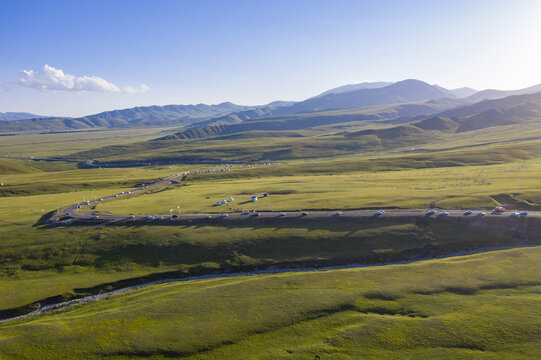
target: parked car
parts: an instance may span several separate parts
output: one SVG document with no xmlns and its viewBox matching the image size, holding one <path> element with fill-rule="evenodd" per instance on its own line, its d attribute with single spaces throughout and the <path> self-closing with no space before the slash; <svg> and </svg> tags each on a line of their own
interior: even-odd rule
<svg viewBox="0 0 541 360">
<path fill-rule="evenodd" d="M 228 217 L 228 214 L 224 213 L 223 213 L 219 216 L 222 217 Z"/>
<path fill-rule="evenodd" d="M 307 212 L 303 212 L 302 211 L 301 216 L 306 216 L 310 214 Z"/>
<path fill-rule="evenodd" d="M 249 215 L 250 213 L 250 211 L 245 211 L 241 214 L 245 215 Z"/>
<path fill-rule="evenodd" d="M 154 216 L 148 215 L 144 217 L 146 218 L 144 219 L 154 219 Z"/>
<path fill-rule="evenodd" d="M 282 212 L 278 215 L 281 217 L 286 216 L 286 213 Z"/>
<path fill-rule="evenodd" d="M 97 219 L 100 217 L 98 215 L 94 215 L 93 214 L 92 219 Z"/>
<path fill-rule="evenodd" d="M 136 217 L 134 215 L 130 215 L 129 214 L 128 219 L 133 219 Z"/>
<path fill-rule="evenodd" d="M 513 212 L 509 215 L 513 217 L 518 217 L 519 215 L 519 213 L 515 212 Z"/>
<path fill-rule="evenodd" d="M 478 211 L 477 214 L 477 216 L 481 216 L 481 217 L 486 215 L 485 212 L 481 211 Z"/>
<path fill-rule="evenodd" d="M 343 215 L 342 214 L 342 212 L 338 212 L 340 211 L 336 212 L 332 215 L 337 216 Z"/>
<path fill-rule="evenodd" d="M 449 214 L 450 213 L 444 211 L 440 213 L 440 216 L 448 216 Z"/>
<path fill-rule="evenodd" d="M 434 215 L 436 212 L 435 210 L 430 210 L 428 211 L 427 211 L 425 215 L 428 216 Z"/>
<path fill-rule="evenodd" d="M 527 216 L 528 215 L 528 211 L 523 211 L 519 214 L 522 216 Z"/>
<path fill-rule="evenodd" d="M 385 214 L 385 211 L 384 210 L 380 210 L 374 213 L 376 214 L 373 215 L 377 216 L 381 216 Z"/>
<path fill-rule="evenodd" d="M 203 218 L 208 219 L 213 218 L 209 215 L 207 215 Z"/>
<path fill-rule="evenodd" d="M 463 215 L 468 216 L 472 214 L 472 211 L 470 210 L 468 210 L 463 213 L 465 214 Z"/>
<path fill-rule="evenodd" d="M 174 218 L 178 218 L 180 216 L 178 214 L 174 214 L 170 217 Z"/>
<path fill-rule="evenodd" d="M 158 220 L 162 220 L 165 218 L 162 216 L 158 216 L 157 218 Z"/>
<path fill-rule="evenodd" d="M 260 215 L 260 213 L 258 212 L 254 212 L 252 215 L 252 216 L 259 217 Z"/>
</svg>

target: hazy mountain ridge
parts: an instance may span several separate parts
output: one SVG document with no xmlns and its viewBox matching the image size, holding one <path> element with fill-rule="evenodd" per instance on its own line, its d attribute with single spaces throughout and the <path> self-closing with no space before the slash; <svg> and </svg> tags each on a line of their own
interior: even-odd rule
<svg viewBox="0 0 541 360">
<path fill-rule="evenodd" d="M 38 118 L 46 118 L 46 116 L 39 115 L 23 112 L 6 112 L 4 113 L 0 112 L 0 121 L 16 121 L 29 119 Z"/>
<path fill-rule="evenodd" d="M 461 100 L 444 99 L 440 100 L 433 100 L 421 103 L 390 105 L 384 105 L 343 110 L 287 115 L 271 115 L 262 117 L 248 118 L 243 121 L 239 121 L 227 123 L 216 121 L 212 119 L 206 122 L 193 125 L 199 125 L 207 123 L 208 125 L 198 128 L 194 127 L 160 139 L 188 139 L 209 137 L 213 136 L 231 134 L 248 131 L 284 131 L 305 129 L 338 123 L 373 120 L 382 120 L 419 115 L 426 115 L 440 112 L 445 109 L 456 107 L 465 103 Z M 230 119 L 234 114 L 225 116 Z M 268 113 L 273 113 L 271 108 Z M 248 111 L 243 113 L 247 115 Z M 260 114 L 256 112 L 251 114 Z"/>
<path fill-rule="evenodd" d="M 406 103 L 426 101 L 449 97 L 454 97 L 447 91 L 441 90 L 437 87 L 428 84 L 420 80 L 408 79 L 409 80 L 400 81 L 384 87 L 372 89 L 363 89 L 342 93 L 332 93 L 303 101 L 297 103 L 291 106 L 281 108 L 276 111 L 277 114 L 289 114 L 327 110 L 334 110 L 376 105 Z"/>
<path fill-rule="evenodd" d="M 101 127 L 111 128 L 155 126 L 166 126 L 185 125 L 194 122 L 233 112 L 244 110 L 251 107 L 238 105 L 228 102 L 215 105 L 208 105 L 204 104 L 190 105 L 176 105 L 156 106 L 138 107 L 126 109 L 109 111 L 83 117 L 75 118 L 64 117 L 29 119 L 8 122 L 6 121 L 0 121 L 0 131 L 27 131 L 31 130 L 42 131 L 52 131 L 82 129 Z"/>
<path fill-rule="evenodd" d="M 521 89 L 504 91 L 502 90 L 488 89 L 480 91 L 468 97 L 467 96 L 467 100 L 474 102 L 485 100 L 490 100 L 504 98 L 509 96 L 530 94 L 534 93 L 541 92 L 541 84 L 533 86 Z"/>
</svg>

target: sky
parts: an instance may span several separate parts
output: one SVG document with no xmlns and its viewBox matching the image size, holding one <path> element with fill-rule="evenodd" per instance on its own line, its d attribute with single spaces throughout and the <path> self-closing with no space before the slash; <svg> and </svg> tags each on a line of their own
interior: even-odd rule
<svg viewBox="0 0 541 360">
<path fill-rule="evenodd" d="M 108 110 L 150 105 L 216 103 L 227 101 L 245 105 L 258 105 L 277 100 L 302 100 L 337 86 L 368 81 L 396 81 L 414 78 L 449 88 L 468 86 L 477 89 L 517 89 L 541 83 L 541 0 L 413 0 L 407 1 L 315 0 L 131 1 L 120 0 L 64 1 L 20 1 L 0 1 L 0 112 L 27 112 L 51 116 L 81 116 Z"/>
</svg>

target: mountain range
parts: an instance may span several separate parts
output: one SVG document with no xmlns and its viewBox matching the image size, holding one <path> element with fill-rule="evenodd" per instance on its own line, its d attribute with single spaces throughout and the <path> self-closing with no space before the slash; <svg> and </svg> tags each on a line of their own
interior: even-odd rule
<svg viewBox="0 0 541 360">
<path fill-rule="evenodd" d="M 95 128 L 166 127 L 203 128 L 207 126 L 217 126 L 223 132 L 224 126 L 235 125 L 239 128 L 238 124 L 251 122 L 248 127 L 264 129 L 270 127 L 276 130 L 283 128 L 302 128 L 307 125 L 320 126 L 329 123 L 364 120 L 393 119 L 408 116 L 433 114 L 441 111 L 479 102 L 484 100 L 501 98 L 509 96 L 541 92 L 541 84 L 524 89 L 509 91 L 489 90 L 477 91 L 471 88 L 447 89 L 418 80 L 410 79 L 393 83 L 379 82 L 352 84 L 328 90 L 318 95 L 299 102 L 277 101 L 261 106 L 245 106 L 226 102 L 215 105 L 175 105 L 136 107 L 128 109 L 109 111 L 77 118 L 61 117 L 43 118 L 33 114 L 17 113 L 0 113 L 0 132 L 41 131 L 64 131 Z M 207 131 L 191 131 L 201 135 Z M 268 122 L 263 126 L 262 121 Z"/>
<path fill-rule="evenodd" d="M 6 112 L 4 113 L 0 112 L 0 121 L 14 121 L 30 119 L 35 118 L 44 118 L 44 116 L 29 113 L 21 112 Z"/>
</svg>

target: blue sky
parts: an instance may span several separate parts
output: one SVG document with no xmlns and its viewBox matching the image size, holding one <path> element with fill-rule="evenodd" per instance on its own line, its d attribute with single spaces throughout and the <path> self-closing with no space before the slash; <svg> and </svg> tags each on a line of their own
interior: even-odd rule
<svg viewBox="0 0 541 360">
<path fill-rule="evenodd" d="M 337 86 L 365 81 L 395 81 L 414 78 L 448 87 L 462 87 L 512 89 L 541 83 L 541 2 L 536 0 L 418 1 L 279 0 L 267 1 L 92 1 L 4 1 L 0 3 L 0 112 L 23 111 L 47 115 L 79 116 L 106 110 L 154 104 L 218 103 L 224 101 L 253 105 L 278 100 L 300 100 Z"/>
</svg>

